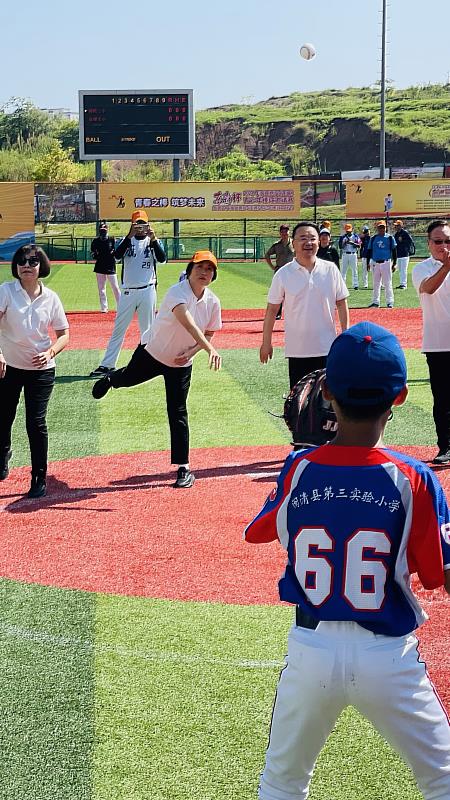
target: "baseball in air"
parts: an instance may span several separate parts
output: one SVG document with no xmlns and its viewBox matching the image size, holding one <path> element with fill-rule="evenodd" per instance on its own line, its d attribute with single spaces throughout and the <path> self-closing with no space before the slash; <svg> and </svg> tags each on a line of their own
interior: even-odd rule
<svg viewBox="0 0 450 800">
<path fill-rule="evenodd" d="M 313 59 L 316 55 L 316 51 L 315 46 L 309 43 L 304 43 L 300 48 L 300 56 L 305 59 L 309 60 Z"/>
</svg>

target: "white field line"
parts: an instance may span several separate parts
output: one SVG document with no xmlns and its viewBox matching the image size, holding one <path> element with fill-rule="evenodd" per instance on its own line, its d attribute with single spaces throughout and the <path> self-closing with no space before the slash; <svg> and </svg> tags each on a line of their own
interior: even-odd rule
<svg viewBox="0 0 450 800">
<path fill-rule="evenodd" d="M 238 659 L 211 657 L 204 654 L 186 654 L 169 651 L 140 650 L 117 645 L 95 644 L 87 640 L 75 637 L 59 636 L 42 631 L 33 630 L 6 623 L 0 623 L 0 634 L 6 637 L 58 649 L 78 650 L 83 653 L 99 654 L 103 653 L 115 655 L 120 658 L 131 658 L 157 662 L 166 662 L 188 664 L 206 664 L 238 669 L 282 669 L 283 663 L 276 660 Z"/>
</svg>

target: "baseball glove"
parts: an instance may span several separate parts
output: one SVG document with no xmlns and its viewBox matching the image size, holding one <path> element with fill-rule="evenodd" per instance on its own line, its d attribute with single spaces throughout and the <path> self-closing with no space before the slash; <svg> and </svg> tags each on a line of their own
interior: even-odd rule
<svg viewBox="0 0 450 800">
<path fill-rule="evenodd" d="M 322 388 L 326 370 L 321 368 L 305 376 L 293 387 L 285 401 L 283 418 L 293 437 L 292 443 L 295 449 L 311 445 L 324 445 L 333 439 L 337 431 L 337 419 L 330 402 L 323 397 Z"/>
</svg>

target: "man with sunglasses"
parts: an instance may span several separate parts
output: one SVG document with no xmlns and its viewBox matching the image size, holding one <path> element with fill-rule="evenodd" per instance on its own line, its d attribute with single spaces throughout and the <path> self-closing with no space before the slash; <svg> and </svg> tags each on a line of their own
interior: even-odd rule
<svg viewBox="0 0 450 800">
<path fill-rule="evenodd" d="M 423 329 L 422 350 L 427 358 L 433 402 L 433 414 L 439 451 L 432 463 L 439 465 L 450 465 L 450 393 L 448 387 L 448 377 L 450 370 L 450 226 L 446 220 L 437 220 L 429 224 L 427 229 L 430 257 L 415 266 L 412 273 L 412 279 L 420 300 L 423 316 Z"/>
</svg>

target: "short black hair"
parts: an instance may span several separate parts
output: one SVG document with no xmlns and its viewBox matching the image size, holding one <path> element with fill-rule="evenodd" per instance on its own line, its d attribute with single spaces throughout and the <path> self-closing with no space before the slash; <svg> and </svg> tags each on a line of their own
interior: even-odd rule
<svg viewBox="0 0 450 800">
<path fill-rule="evenodd" d="M 22 245 L 15 253 L 14 253 L 11 264 L 12 275 L 18 279 L 18 272 L 17 270 L 18 262 L 29 256 L 31 252 L 34 252 L 39 259 L 40 264 L 39 269 L 38 278 L 46 278 L 50 273 L 51 264 L 47 254 L 38 246 L 34 244 Z"/>
<path fill-rule="evenodd" d="M 318 225 L 313 222 L 304 221 L 300 221 L 302 222 L 297 223 L 294 228 L 292 232 L 292 238 L 294 238 L 296 233 L 299 228 L 310 227 L 312 227 L 317 233 L 319 237 L 320 234 Z"/>
<path fill-rule="evenodd" d="M 374 420 L 378 419 L 386 413 L 391 408 L 395 398 L 389 401 L 384 401 L 380 403 L 368 406 L 358 405 L 352 405 L 341 402 L 334 397 L 334 401 L 338 406 L 340 411 L 345 418 L 350 421 L 355 422 Z"/>
<path fill-rule="evenodd" d="M 186 269 L 186 276 L 188 279 L 196 263 L 201 263 L 199 262 L 190 261 L 187 266 Z M 217 269 L 215 265 L 210 261 L 208 262 L 212 264 L 214 271 L 212 281 L 215 281 L 217 277 Z"/>
<path fill-rule="evenodd" d="M 427 228 L 427 233 L 429 239 L 430 237 L 430 233 L 437 228 L 448 226 L 448 221 L 444 219 L 440 219 L 442 220 L 436 220 L 430 223 Z"/>
</svg>

